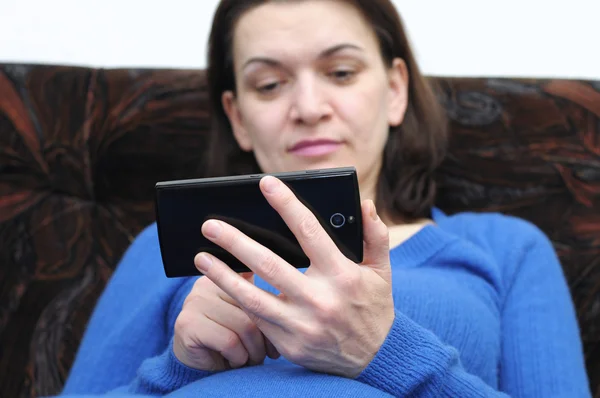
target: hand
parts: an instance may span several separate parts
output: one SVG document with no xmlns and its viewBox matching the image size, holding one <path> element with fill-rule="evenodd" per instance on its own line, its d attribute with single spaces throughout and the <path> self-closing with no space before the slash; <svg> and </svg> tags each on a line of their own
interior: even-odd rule
<svg viewBox="0 0 600 398">
<path fill-rule="evenodd" d="M 281 216 L 293 233 L 312 263 L 304 274 L 261 245 L 228 224 L 214 220 L 206 221 L 202 228 L 203 235 L 229 252 L 282 293 L 277 297 L 260 289 L 233 271 L 219 259 L 207 253 L 199 253 L 195 259 L 196 265 L 205 276 L 230 295 L 282 355 L 292 362 L 312 370 L 354 378 L 362 372 L 374 357 L 388 334 L 394 319 L 389 252 L 389 238 L 387 228 L 377 214 L 372 201 L 362 202 L 362 211 L 364 238 L 364 261 L 359 266 L 343 255 L 312 213 L 296 198 L 287 186 L 274 177 L 268 176 L 261 180 L 260 187 L 268 202 Z"/>
<path fill-rule="evenodd" d="M 264 361 L 266 354 L 275 359 L 279 356 L 272 344 L 265 339 L 262 333 L 233 299 L 219 288 L 209 278 L 201 277 L 195 283 L 191 291 L 186 298 L 181 311 L 176 320 L 173 349 L 178 360 L 190 367 L 201 370 L 216 371 L 260 364 Z M 253 273 L 247 273 L 241 276 L 248 284 L 253 282 Z"/>
</svg>

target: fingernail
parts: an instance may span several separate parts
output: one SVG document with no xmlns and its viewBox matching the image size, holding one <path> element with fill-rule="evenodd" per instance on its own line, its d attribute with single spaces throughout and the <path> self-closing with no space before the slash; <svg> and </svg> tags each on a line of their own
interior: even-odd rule
<svg viewBox="0 0 600 398">
<path fill-rule="evenodd" d="M 210 220 L 205 223 L 203 227 L 203 232 L 205 236 L 209 238 L 214 239 L 218 238 L 222 230 L 222 227 L 219 222 L 214 221 Z"/>
<path fill-rule="evenodd" d="M 278 359 L 280 356 L 280 354 L 272 343 L 269 339 L 265 338 L 265 344 L 267 355 L 269 358 L 274 359 Z"/>
<path fill-rule="evenodd" d="M 205 253 L 201 253 L 196 256 L 195 266 L 200 270 L 200 271 L 204 273 L 210 268 L 213 263 L 213 261 L 211 257 Z"/>
<path fill-rule="evenodd" d="M 238 369 L 243 367 L 247 364 L 245 363 L 243 363 L 241 364 L 230 361 L 228 361 L 230 369 Z"/>
<path fill-rule="evenodd" d="M 371 205 L 372 203 L 370 214 L 373 220 L 376 221 L 377 221 L 379 217 L 378 218 L 376 207 L 373 201 L 371 201 Z"/>
<path fill-rule="evenodd" d="M 271 176 L 268 176 L 264 178 L 263 186 L 266 192 L 271 193 L 273 193 L 277 190 L 279 186 L 279 182 L 276 178 Z"/>
</svg>

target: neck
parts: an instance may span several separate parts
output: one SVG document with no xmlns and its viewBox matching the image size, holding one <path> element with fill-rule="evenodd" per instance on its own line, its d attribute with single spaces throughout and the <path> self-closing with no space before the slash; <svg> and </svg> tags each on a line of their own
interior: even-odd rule
<svg viewBox="0 0 600 398">
<path fill-rule="evenodd" d="M 375 203 L 377 203 L 377 188 L 379 180 L 379 168 L 371 168 L 377 171 L 359 176 L 360 195 L 361 201 L 370 199 Z M 420 227 L 433 223 L 433 221 L 427 218 L 421 219 L 417 219 L 408 223 L 398 223 L 384 210 L 386 209 L 377 208 L 378 214 L 389 229 L 396 227 L 405 226 L 409 227 L 414 226 L 420 229 Z"/>
<path fill-rule="evenodd" d="M 359 176 L 359 180 L 360 196 L 361 201 L 368 200 L 372 200 L 375 204 L 376 202 L 378 177 L 378 173 L 370 173 L 370 175 L 365 175 Z M 376 209 L 381 217 L 383 215 L 379 212 L 383 209 Z"/>
<path fill-rule="evenodd" d="M 377 203 L 377 189 L 379 177 L 379 173 L 373 173 L 370 175 L 366 175 L 359 179 L 360 191 L 360 195 L 361 201 L 367 200 L 371 200 L 375 203 Z M 379 216 L 388 227 L 392 227 L 399 224 L 396 224 L 383 208 L 377 208 L 377 212 Z"/>
</svg>

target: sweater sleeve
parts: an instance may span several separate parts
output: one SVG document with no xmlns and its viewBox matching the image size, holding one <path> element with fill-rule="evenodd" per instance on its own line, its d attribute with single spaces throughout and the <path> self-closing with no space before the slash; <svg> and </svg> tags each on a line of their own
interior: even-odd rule
<svg viewBox="0 0 600 398">
<path fill-rule="evenodd" d="M 527 234 L 521 236 L 520 249 L 516 247 L 511 248 L 521 258 L 513 258 L 510 267 L 515 270 L 507 284 L 502 311 L 502 352 L 499 367 L 499 389 L 495 390 L 477 377 L 465 371 L 456 349 L 443 343 L 430 331 L 422 327 L 398 311 L 388 336 L 374 359 L 357 379 L 395 396 L 436 397 L 567 397 L 571 398 L 591 396 L 585 370 L 583 355 L 575 313 L 567 285 L 560 264 L 551 244 L 543 233 L 530 226 Z"/>
<path fill-rule="evenodd" d="M 144 360 L 139 368 L 136 376 L 131 383 L 111 391 L 108 395 L 118 394 L 119 395 L 127 394 L 156 396 L 171 393 L 211 374 L 211 373 L 190 368 L 180 362 L 173 354 L 172 339 L 163 353 L 154 357 Z"/>
<path fill-rule="evenodd" d="M 576 313 L 567 282 L 557 255 L 552 244 L 545 234 L 533 225 L 522 221 L 524 233 L 520 238 L 522 250 L 512 250 L 505 268 L 511 269 L 511 273 L 506 275 L 505 280 L 504 304 L 502 310 L 502 355 L 499 378 L 501 388 L 514 396 L 539 397 L 591 397 Z M 533 366 L 523 366 L 524 361 Z"/>
<path fill-rule="evenodd" d="M 141 233 L 125 253 L 99 299 L 89 322 L 64 388 L 61 395 L 72 395 L 103 394 L 125 396 L 129 394 L 144 395 L 167 394 L 204 377 L 210 373 L 189 368 L 176 359 L 172 349 L 173 327 L 184 300 L 193 285 L 194 278 L 184 278 L 170 279 L 165 277 L 154 225 Z"/>
<path fill-rule="evenodd" d="M 359 376 L 357 380 L 390 394 L 400 397 L 408 396 L 415 397 L 506 397 L 503 393 L 495 391 L 481 380 L 465 371 L 461 364 L 457 351 L 453 347 L 443 344 L 433 333 L 419 325 L 401 313 L 397 311 L 393 325 L 384 343 L 371 363 Z"/>
</svg>

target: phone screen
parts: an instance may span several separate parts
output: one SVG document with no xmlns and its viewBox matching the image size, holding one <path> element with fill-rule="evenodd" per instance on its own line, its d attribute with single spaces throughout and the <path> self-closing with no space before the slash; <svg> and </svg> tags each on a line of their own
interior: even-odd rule
<svg viewBox="0 0 600 398">
<path fill-rule="evenodd" d="M 219 258 L 236 272 L 250 271 L 246 266 L 226 251 L 203 237 L 201 233 L 201 226 L 207 219 L 217 219 L 229 223 L 251 238 L 269 249 L 296 268 L 305 268 L 311 265 L 295 237 L 278 213 L 270 206 L 259 189 L 259 177 L 229 181 L 212 181 L 166 187 L 157 190 L 157 222 L 163 263 L 168 277 L 200 275 L 192 260 L 200 252 L 208 252 Z M 305 174 L 281 179 L 314 214 L 342 253 L 357 263 L 362 261 L 362 224 L 356 176 L 354 172 L 338 175 Z"/>
</svg>

